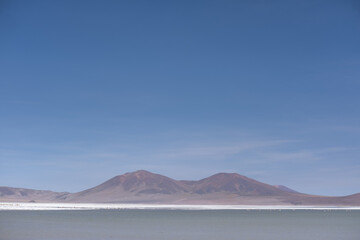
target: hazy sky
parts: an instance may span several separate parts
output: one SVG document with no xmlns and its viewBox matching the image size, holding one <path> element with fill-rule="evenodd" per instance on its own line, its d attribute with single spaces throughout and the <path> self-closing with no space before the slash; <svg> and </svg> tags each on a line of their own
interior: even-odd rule
<svg viewBox="0 0 360 240">
<path fill-rule="evenodd" d="M 318 194 L 342 195 L 360 192 L 360 4 L 356 1 L 284 1 L 166 1 L 6 1 L 0 1 L 0 185 L 60 191 L 79 191 L 98 184 L 113 176 L 140 169 L 144 169 L 179 179 L 199 179 L 218 172 L 236 172 L 270 184 L 282 184 L 302 192 Z"/>
</svg>

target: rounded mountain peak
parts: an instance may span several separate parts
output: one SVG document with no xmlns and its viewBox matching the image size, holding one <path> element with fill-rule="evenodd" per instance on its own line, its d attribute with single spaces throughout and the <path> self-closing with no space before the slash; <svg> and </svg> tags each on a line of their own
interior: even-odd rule
<svg viewBox="0 0 360 240">
<path fill-rule="evenodd" d="M 123 175 L 119 176 L 119 177 L 123 176 L 125 178 L 130 177 L 135 178 L 139 180 L 147 179 L 150 178 L 159 176 L 160 175 L 149 172 L 145 170 L 138 170 L 138 171 L 126 173 Z"/>
<path fill-rule="evenodd" d="M 137 170 L 139 171 L 125 173 L 125 174 L 117 176 L 111 179 L 96 187 L 96 188 L 100 190 L 109 189 L 121 189 L 128 192 L 137 193 L 153 193 L 151 194 L 160 193 L 167 194 L 179 192 L 184 192 L 185 188 L 184 184 L 162 175 L 153 173 L 143 170 Z"/>
<path fill-rule="evenodd" d="M 262 183 L 250 178 L 241 175 L 236 173 L 219 173 L 206 178 L 199 181 L 195 184 L 195 193 L 202 194 L 217 192 L 222 192 L 235 193 L 241 195 L 275 195 L 283 192 L 275 187 Z"/>
</svg>

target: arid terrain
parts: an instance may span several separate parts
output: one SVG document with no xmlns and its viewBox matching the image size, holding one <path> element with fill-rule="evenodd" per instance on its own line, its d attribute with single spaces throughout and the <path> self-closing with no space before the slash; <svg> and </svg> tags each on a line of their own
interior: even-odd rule
<svg viewBox="0 0 360 240">
<path fill-rule="evenodd" d="M 165 176 L 142 170 L 134 172 L 128 173 L 114 177 L 107 181 L 95 187 L 76 193 L 57 192 L 7 187 L 0 187 L 0 202 L 44 202 L 79 203 L 140 203 L 163 204 L 227 204 L 250 205 L 321 205 L 344 206 L 360 206 L 360 193 L 352 195 L 339 197 L 334 197 L 311 195 L 300 193 L 281 185 L 274 186 L 257 181 L 235 173 L 219 173 L 204 179 L 197 181 L 183 181 L 175 180 Z"/>
</svg>

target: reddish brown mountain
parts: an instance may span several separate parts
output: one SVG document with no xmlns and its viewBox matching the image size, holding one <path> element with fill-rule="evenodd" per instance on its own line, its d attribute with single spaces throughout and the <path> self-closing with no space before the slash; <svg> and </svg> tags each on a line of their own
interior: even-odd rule
<svg viewBox="0 0 360 240">
<path fill-rule="evenodd" d="M 342 197 L 330 197 L 309 195 L 295 192 L 292 190 L 282 186 L 272 186 L 235 173 L 219 173 L 198 181 L 178 181 L 165 176 L 148 172 L 140 169 L 140 171 L 132 172 L 117 176 L 97 186 L 81 192 L 71 194 L 65 193 L 56 193 L 48 191 L 41 191 L 25 189 L 0 188 L 0 201 L 29 201 L 33 200 L 47 202 L 81 202 L 134 203 L 178 204 L 229 204 L 262 205 L 345 205 L 360 206 L 360 194 L 356 194 Z"/>
<path fill-rule="evenodd" d="M 357 196 L 339 197 L 328 197 L 308 195 L 290 191 L 286 189 L 266 184 L 244 176 L 234 173 L 219 173 L 198 181 L 179 181 L 160 175 L 141 170 L 115 177 L 93 188 L 67 196 L 66 201 L 75 202 L 106 202 L 129 203 L 194 204 L 236 204 L 259 205 L 287 205 L 291 204 L 298 205 L 360 205 L 360 201 Z"/>
<path fill-rule="evenodd" d="M 257 181 L 235 173 L 219 173 L 214 175 L 196 182 L 192 183 L 192 192 L 200 194 L 207 194 L 217 192 L 221 192 L 234 193 L 243 196 L 264 196 L 287 195 L 287 192 L 282 191 L 282 190 L 270 185 L 262 183 Z"/>
<path fill-rule="evenodd" d="M 158 194 L 156 193 L 165 194 L 171 194 L 179 192 L 186 192 L 186 186 L 172 179 L 158 174 L 154 174 L 144 170 L 140 170 L 132 173 L 127 173 L 123 175 L 117 176 L 107 181 L 100 185 L 88 190 L 83 192 L 94 192 L 101 191 L 107 189 L 112 189 L 114 190 L 119 188 L 124 191 L 136 193 Z"/>
<path fill-rule="evenodd" d="M 128 173 L 114 177 L 107 181 L 95 187 L 69 196 L 67 200 L 74 201 L 89 201 L 89 200 L 109 202 L 117 202 L 121 201 L 136 202 L 142 201 L 147 202 L 152 202 L 157 200 L 162 195 L 168 196 L 181 193 L 185 193 L 189 191 L 189 186 L 165 176 L 148 172 L 144 170 L 139 170 L 139 171 Z"/>
</svg>

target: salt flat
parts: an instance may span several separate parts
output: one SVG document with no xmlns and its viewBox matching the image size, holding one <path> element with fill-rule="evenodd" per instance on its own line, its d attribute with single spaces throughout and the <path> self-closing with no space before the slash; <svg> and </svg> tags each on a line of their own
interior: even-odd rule
<svg viewBox="0 0 360 240">
<path fill-rule="evenodd" d="M 113 209 L 157 209 L 190 210 L 302 210 L 360 210 L 359 206 L 355 207 L 343 206 L 294 206 L 260 205 L 262 206 L 254 205 L 182 205 L 148 204 L 119 204 L 83 203 L 34 203 L 12 202 L 2 202 L 0 205 L 0 210 L 90 210 Z"/>
</svg>

